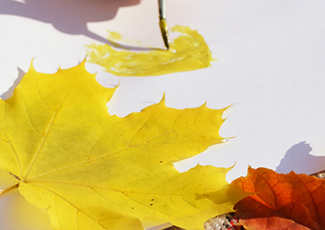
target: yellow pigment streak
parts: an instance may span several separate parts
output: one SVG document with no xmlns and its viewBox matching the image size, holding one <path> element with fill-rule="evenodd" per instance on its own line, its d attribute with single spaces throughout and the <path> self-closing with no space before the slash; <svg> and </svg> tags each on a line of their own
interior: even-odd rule
<svg viewBox="0 0 325 230">
<path fill-rule="evenodd" d="M 89 62 L 95 63 L 103 67 L 106 71 L 118 76 L 155 76 L 177 72 L 190 71 L 208 67 L 211 66 L 212 54 L 204 39 L 196 30 L 192 30 L 188 27 L 180 26 L 176 26 L 171 29 L 174 32 L 179 32 L 183 34 L 170 43 L 170 47 L 168 51 L 164 50 L 152 50 L 143 52 L 125 51 L 127 50 L 119 51 L 106 44 L 104 45 L 100 45 L 92 44 L 86 47 L 90 48 L 88 56 L 89 56 Z"/>
</svg>

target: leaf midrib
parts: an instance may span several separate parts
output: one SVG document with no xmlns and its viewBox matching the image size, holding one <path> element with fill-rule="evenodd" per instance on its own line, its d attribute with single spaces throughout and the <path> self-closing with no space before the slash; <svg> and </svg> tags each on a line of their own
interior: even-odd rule
<svg viewBox="0 0 325 230">
<path fill-rule="evenodd" d="M 58 112 L 62 106 L 63 103 L 67 96 L 70 92 L 72 88 L 75 84 L 76 78 L 75 78 L 70 87 L 67 91 L 66 93 L 61 100 L 59 104 L 55 110 L 50 121 L 46 131 L 40 144 L 36 152 L 35 153 L 33 158 L 24 176 L 22 177 L 22 181 L 25 182 L 27 177 L 33 166 L 45 142 L 52 127 L 54 121 L 57 116 Z M 41 95 L 39 93 L 40 97 L 41 99 Z M 38 88 L 37 85 L 36 87 Z"/>
</svg>

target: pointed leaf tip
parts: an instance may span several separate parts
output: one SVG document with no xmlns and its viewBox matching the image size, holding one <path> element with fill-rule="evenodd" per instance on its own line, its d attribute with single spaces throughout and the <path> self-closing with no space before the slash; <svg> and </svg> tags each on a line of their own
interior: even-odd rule
<svg viewBox="0 0 325 230">
<path fill-rule="evenodd" d="M 161 99 L 159 103 L 160 104 L 166 106 L 166 95 L 164 91 Z"/>
<path fill-rule="evenodd" d="M 34 67 L 34 63 L 35 57 L 33 58 L 32 59 L 30 63 L 30 66 L 28 72 L 30 71 L 33 72 L 37 72 Z"/>
</svg>

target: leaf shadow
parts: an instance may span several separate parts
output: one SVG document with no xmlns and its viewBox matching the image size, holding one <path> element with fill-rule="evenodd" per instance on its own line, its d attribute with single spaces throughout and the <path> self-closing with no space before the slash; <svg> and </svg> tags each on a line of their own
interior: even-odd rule
<svg viewBox="0 0 325 230">
<path fill-rule="evenodd" d="M 309 153 L 312 151 L 312 147 L 309 144 L 304 141 L 302 141 L 297 144 L 293 145 L 286 153 L 284 157 L 281 161 L 279 165 L 277 166 L 275 171 L 279 173 L 288 173 L 291 171 L 293 171 L 299 174 L 300 173 L 311 174 L 325 169 L 325 157 L 323 156 L 314 156 Z"/>
<path fill-rule="evenodd" d="M 111 20 L 115 17 L 119 8 L 139 4 L 141 0 L 24 0 L 23 2 L 11 0 L 0 0 L 0 14 L 7 15 L 13 15 L 31 19 L 46 23 L 49 23 L 60 32 L 72 35 L 85 35 L 85 36 L 106 44 L 125 49 L 148 50 L 148 48 L 142 48 L 130 46 L 122 46 L 106 39 L 88 30 L 87 25 L 88 22 L 97 22 Z"/>
<path fill-rule="evenodd" d="M 21 69 L 20 68 L 16 68 L 18 69 L 18 76 L 11 87 L 5 92 L 2 94 L 0 96 L 2 100 L 6 100 L 10 98 L 13 94 L 15 89 L 23 78 L 26 73 Z"/>
</svg>

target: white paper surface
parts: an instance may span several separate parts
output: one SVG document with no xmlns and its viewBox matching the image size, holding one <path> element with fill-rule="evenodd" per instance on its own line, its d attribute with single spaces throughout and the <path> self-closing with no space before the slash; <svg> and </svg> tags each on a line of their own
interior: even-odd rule
<svg viewBox="0 0 325 230">
<path fill-rule="evenodd" d="M 228 118 L 221 129 L 221 136 L 226 137 L 235 137 L 224 144 L 213 146 L 198 156 L 176 164 L 177 169 L 184 171 L 199 163 L 204 165 L 209 164 L 221 167 L 229 167 L 236 163 L 226 178 L 229 182 L 238 177 L 246 174 L 248 164 L 255 168 L 266 167 L 284 173 L 294 170 L 298 173 L 311 173 L 325 169 L 325 105 L 324 101 L 325 91 L 325 26 L 324 1 L 318 0 L 307 1 L 303 0 L 269 0 L 265 1 L 249 0 L 168 0 L 167 5 L 167 22 L 170 27 L 177 24 L 188 26 L 199 31 L 204 37 L 217 61 L 212 63 L 212 67 L 195 71 L 178 73 L 154 77 L 117 77 L 105 72 L 93 64 L 87 64 L 88 70 L 92 72 L 98 71 L 98 81 L 107 86 L 120 85 L 109 105 L 109 113 L 124 116 L 159 101 L 165 92 L 167 106 L 178 108 L 196 107 L 206 102 L 208 107 L 216 109 L 234 104 L 225 114 Z M 85 58 L 87 44 L 105 42 L 107 30 L 120 32 L 125 38 L 140 41 L 142 47 L 164 47 L 158 25 L 158 15 L 157 0 L 27 0 L 23 1 L 1 0 L 0 5 L 0 94 L 6 92 L 17 78 L 19 80 L 28 69 L 33 57 L 36 70 L 43 72 L 55 72 L 59 66 L 66 68 L 75 65 Z M 8 216 L 14 208 L 10 203 L 18 194 L 12 194 L 0 199 L 2 210 L 0 214 L 1 229 L 7 230 L 22 229 L 18 223 L 23 221 L 16 215 L 17 223 L 8 222 Z M 50 229 L 49 225 L 38 227 L 33 225 L 30 229 Z M 9 92 L 3 96 L 8 98 Z M 174 38 L 178 34 L 171 34 Z"/>
</svg>

